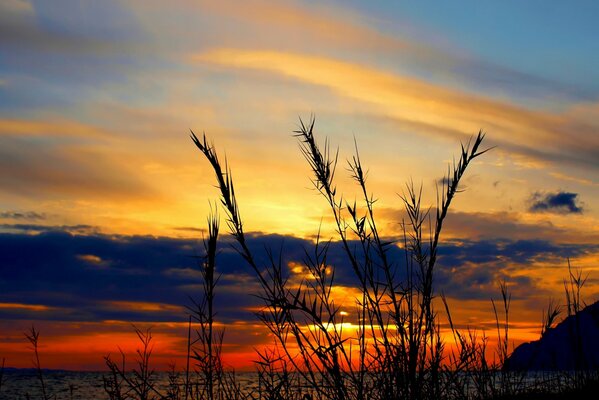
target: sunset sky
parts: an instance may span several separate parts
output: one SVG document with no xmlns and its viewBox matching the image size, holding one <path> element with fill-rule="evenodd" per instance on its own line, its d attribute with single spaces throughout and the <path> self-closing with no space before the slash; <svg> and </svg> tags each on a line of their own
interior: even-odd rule
<svg viewBox="0 0 599 400">
<path fill-rule="evenodd" d="M 399 239 L 402 205 L 399 197 L 409 179 L 422 184 L 426 204 L 434 204 L 435 188 L 462 143 L 481 129 L 487 133 L 486 146 L 497 146 L 471 165 L 447 221 L 435 283 L 448 296 L 457 324 L 495 333 L 490 299 L 500 297 L 497 282 L 505 278 L 513 294 L 513 343 L 538 338 L 542 312 L 551 297 L 562 301 L 568 260 L 589 275 L 583 294 L 588 303 L 599 299 L 599 40 L 599 2 L 502 1 L 414 2 L 311 1 L 5 0 L 0 3 L 0 355 L 10 367 L 31 367 L 31 356 L 23 334 L 33 323 L 41 332 L 41 362 L 47 368 L 104 369 L 103 355 L 136 346 L 132 325 L 154 328 L 156 365 L 180 362 L 186 343 L 187 307 L 199 293 L 201 281 L 194 256 L 201 255 L 207 215 L 218 198 L 213 173 L 189 138 L 189 130 L 207 135 L 231 166 L 246 231 L 257 254 L 270 247 L 282 250 L 292 276 L 321 225 L 326 238 L 335 238 L 325 201 L 311 188 L 310 171 L 292 134 L 301 119 L 316 117 L 316 136 L 339 150 L 338 186 L 349 200 L 359 195 L 344 166 L 357 141 L 376 202 L 376 213 L 385 236 Z M 218 324 L 225 327 L 224 353 L 227 364 L 242 368 L 251 366 L 255 350 L 272 341 L 254 316 L 258 286 L 250 270 L 231 247 L 232 239 L 223 232 L 217 266 L 222 278 L 217 288 Z M 351 312 L 353 281 L 338 244 L 332 243 L 331 260 L 338 269 L 339 294 Z M 402 258 L 401 248 L 393 247 L 391 257 Z"/>
</svg>

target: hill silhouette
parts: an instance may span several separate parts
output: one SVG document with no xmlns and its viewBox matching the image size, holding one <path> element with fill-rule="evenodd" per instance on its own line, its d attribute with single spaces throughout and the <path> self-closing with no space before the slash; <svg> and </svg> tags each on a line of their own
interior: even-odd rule
<svg viewBox="0 0 599 400">
<path fill-rule="evenodd" d="M 522 344 L 518 346 L 506 361 L 504 368 L 513 371 L 562 371 L 585 370 L 595 370 L 599 368 L 599 317 L 599 301 L 586 307 L 576 314 L 569 316 L 556 326 L 547 330 L 539 340 Z"/>
</svg>

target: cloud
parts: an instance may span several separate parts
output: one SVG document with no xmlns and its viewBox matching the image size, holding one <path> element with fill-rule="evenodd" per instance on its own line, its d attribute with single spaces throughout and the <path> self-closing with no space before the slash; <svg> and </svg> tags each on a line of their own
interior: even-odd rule
<svg viewBox="0 0 599 400">
<path fill-rule="evenodd" d="M 33 323 L 43 331 L 46 338 L 56 337 L 56 346 L 81 342 L 83 351 L 100 360 L 103 353 L 113 350 L 115 342 L 126 349 L 134 349 L 137 343 L 125 341 L 125 334 L 131 330 L 131 323 L 142 326 L 153 326 L 158 339 L 163 343 L 165 333 L 178 341 L 177 350 L 170 354 L 184 354 L 188 313 L 193 299 L 198 299 L 202 289 L 197 256 L 203 254 L 200 240 L 146 236 L 103 235 L 98 233 L 74 234 L 58 227 L 38 227 L 38 231 L 0 233 L 0 326 L 6 334 L 0 345 L 12 350 L 4 353 L 14 359 L 15 343 L 23 339 L 20 331 Z M 519 300 L 549 295 L 539 282 L 540 273 L 546 276 L 548 271 L 535 269 L 537 263 L 559 263 L 568 256 L 576 257 L 599 254 L 599 247 L 595 244 L 561 245 L 547 240 L 449 240 L 442 243 L 434 279 L 435 291 L 461 303 L 453 317 L 469 312 L 461 308 L 468 300 L 477 303 L 477 314 L 497 291 L 497 281 L 506 279 L 517 308 L 516 318 L 520 317 Z M 260 287 L 253 273 L 235 250 L 234 240 L 229 235 L 222 235 L 217 256 L 217 272 L 220 276 L 216 290 L 215 304 L 218 325 L 226 328 L 227 354 L 238 354 L 268 341 L 266 331 L 253 314 L 263 304 L 255 295 L 260 293 Z M 315 251 L 313 241 L 288 236 L 248 233 L 247 242 L 259 266 L 270 264 L 264 248 L 272 249 L 276 261 L 281 251 L 283 270 L 293 285 L 301 278 L 303 260 Z M 335 288 L 331 294 L 337 303 L 349 311 L 353 310 L 359 286 L 350 268 L 342 244 L 331 241 L 327 263 L 335 267 Z M 404 251 L 396 246 L 389 246 L 389 261 L 397 268 L 396 280 L 405 279 Z M 101 340 L 88 335 L 102 335 L 109 345 L 101 350 L 89 350 L 89 343 Z M 349 241 L 349 245 L 359 253 L 359 243 Z M 60 365 L 60 357 L 65 352 L 58 352 L 56 365 Z M 47 351 L 55 346 L 46 339 Z M 483 322 L 475 320 L 476 326 L 482 326 Z"/>
<path fill-rule="evenodd" d="M 0 219 L 24 220 L 45 220 L 47 216 L 45 213 L 40 213 L 32 211 L 6 211 L 4 212 L 0 212 Z"/>
<path fill-rule="evenodd" d="M 42 136 L 10 135 L 0 135 L 0 193 L 36 198 L 42 197 L 46 199 L 56 196 L 64 197 L 66 193 L 80 198 L 97 199 L 99 195 L 104 198 L 145 197 L 157 194 L 143 180 L 135 170 L 123 164 L 129 160 L 120 160 L 104 146 L 85 145 L 78 143 L 67 143 L 63 140 L 52 140 Z"/>
<path fill-rule="evenodd" d="M 537 192 L 533 193 L 530 200 L 531 204 L 528 211 L 535 212 L 541 212 L 558 213 L 562 214 L 571 213 L 579 214 L 583 212 L 583 209 L 579 202 L 577 193 L 558 191 L 553 193 L 545 193 Z"/>
<path fill-rule="evenodd" d="M 90 264 L 94 265 L 98 265 L 98 266 L 103 264 L 103 260 L 99 257 L 95 255 L 91 254 L 79 254 L 81 255 L 77 255 L 77 258 Z"/>
<path fill-rule="evenodd" d="M 55 227 L 33 233 L 0 233 L 0 298 L 1 303 L 22 303 L 25 298 L 28 304 L 39 304 L 49 307 L 46 311 L 36 313 L 36 319 L 93 321 L 106 320 L 144 321 L 184 321 L 187 317 L 180 307 L 190 304 L 188 296 L 197 297 L 197 289 L 188 286 L 201 284 L 200 276 L 190 272 L 197 268 L 195 256 L 201 252 L 201 244 L 196 240 L 160 238 L 136 236 L 109 236 L 97 234 L 75 235 Z M 246 319 L 252 314 L 239 309 L 239 304 L 251 304 L 256 301 L 247 292 L 248 286 L 236 293 L 233 286 L 220 288 L 217 292 L 217 303 L 226 319 L 239 317 L 244 313 Z M 231 281 L 228 276 L 250 275 L 235 252 L 230 252 L 225 238 L 225 244 L 219 259 L 223 282 Z M 31 315 L 19 314 L 17 309 L 0 309 L 3 318 L 31 318 Z"/>
<path fill-rule="evenodd" d="M 134 20 L 125 7 L 120 7 L 116 1 L 109 0 L 98 3 L 90 3 L 73 5 L 71 0 L 59 0 L 50 4 L 45 1 L 32 0 L 33 4 L 11 0 L 12 6 L 0 8 L 4 13 L 0 20 L 0 46 L 20 51 L 34 51 L 46 53 L 58 53 L 74 55 L 81 54 L 106 55 L 118 50 L 123 53 L 127 50 L 136 50 L 128 42 L 138 31 Z M 110 21 L 110 29 L 106 29 L 106 21 Z"/>
<path fill-rule="evenodd" d="M 156 67 L 156 55 L 141 32 L 135 18 L 116 1 L 110 0 L 99 2 L 84 3 L 60 0 L 52 3 L 36 0 L 28 3 L 28 12 L 22 12 L 11 7 L 0 6 L 0 57 L 3 61 L 0 77 L 11 82 L 3 88 L 0 103 L 10 116 L 30 114 L 36 109 L 55 110 L 61 106 L 80 107 L 86 101 L 98 98 L 100 86 L 105 90 L 113 85 L 120 87 L 132 87 L 135 74 Z"/>
<path fill-rule="evenodd" d="M 41 311 L 46 311 L 50 308 L 47 306 L 34 304 L 12 303 L 0 303 L 0 309 L 20 309 L 24 310 Z"/>
<path fill-rule="evenodd" d="M 485 300 L 497 291 L 498 282 L 505 280 L 512 285 L 512 292 L 515 298 L 528 299 L 540 294 L 546 294 L 546 290 L 536 283 L 542 278 L 546 278 L 547 272 L 536 271 L 549 266 L 566 266 L 566 259 L 583 257 L 599 253 L 599 246 L 591 243 L 581 244 L 562 244 L 540 239 L 495 239 L 473 240 L 462 240 L 446 240 L 440 245 L 438 266 L 435 274 L 436 290 L 459 299 L 474 299 Z"/>
<path fill-rule="evenodd" d="M 430 33 L 430 27 L 424 28 L 416 26 L 410 20 L 396 21 L 398 16 L 394 16 L 396 28 L 392 34 L 381 30 L 381 20 L 371 20 L 362 13 L 344 8 L 317 4 L 303 5 L 297 2 L 246 1 L 242 3 L 227 0 L 218 2 L 206 1 L 201 2 L 201 10 L 219 20 L 230 22 L 211 27 L 210 32 L 204 32 L 203 36 L 218 33 L 210 42 L 214 46 L 236 45 L 245 48 L 258 47 L 281 51 L 317 52 L 323 55 L 358 52 L 360 56 L 383 60 L 390 64 L 399 66 L 413 75 L 434 77 L 449 76 L 451 81 L 458 81 L 460 86 L 472 87 L 480 91 L 507 91 L 521 98 L 540 98 L 557 95 L 580 100 L 591 100 L 594 95 L 584 88 L 568 85 L 481 59 L 454 46 L 441 46 L 426 38 Z M 250 39 L 256 37 L 261 39 L 259 44 Z M 225 29 L 232 25 L 236 29 Z"/>
<path fill-rule="evenodd" d="M 567 243 L 579 243 L 582 237 L 587 242 L 599 241 L 599 236 L 594 232 L 582 227 L 573 227 L 567 228 L 563 226 L 555 225 L 546 220 L 536 221 L 531 221 L 526 213 L 500 211 L 496 212 L 475 212 L 451 211 L 447 216 L 443 229 L 443 239 L 467 239 L 479 241 L 500 239 L 519 240 L 527 240 L 531 238 L 540 239 L 552 242 Z M 394 235 L 401 235 L 398 222 L 408 219 L 404 209 L 390 208 L 380 208 L 377 213 L 387 224 L 386 231 Z M 432 208 L 431 212 L 433 216 L 437 209 Z"/>
<path fill-rule="evenodd" d="M 410 128 L 418 127 L 421 132 L 464 138 L 477 131 L 482 127 L 493 132 L 493 142 L 508 150 L 536 159 L 552 162 L 560 162 L 597 168 L 599 127 L 594 123 L 577 118 L 573 113 L 553 114 L 524 108 L 506 102 L 429 83 L 422 80 L 356 63 L 347 62 L 342 60 L 305 54 L 271 51 L 222 48 L 195 55 L 191 59 L 202 64 L 214 64 L 231 68 L 260 70 L 279 74 L 307 83 L 329 88 L 340 95 L 373 105 L 376 114 L 405 122 Z"/>
<path fill-rule="evenodd" d="M 98 233 L 76 234 L 55 227 L 28 233 L 8 232 L 0 233 L 0 303 L 24 305 L 0 307 L 0 319 L 36 319 L 75 321 L 121 320 L 126 321 L 186 321 L 186 314 L 181 307 L 191 304 L 190 297 L 196 300 L 201 292 L 202 283 L 197 256 L 202 254 L 202 246 L 199 240 L 144 236 L 103 235 Z M 457 298 L 488 299 L 490 288 L 502 277 L 519 284 L 523 293 L 530 295 L 538 291 L 533 276 L 526 278 L 512 276 L 514 267 L 531 269 L 536 263 L 560 263 L 568 257 L 574 258 L 598 253 L 598 246 L 588 244 L 564 245 L 545 240 L 452 240 L 444 242 L 440 248 L 435 288 Z M 217 259 L 217 272 L 220 276 L 215 300 L 220 322 L 255 321 L 251 311 L 262 304 L 255 295 L 260 293 L 260 287 L 254 274 L 234 249 L 235 244 L 231 236 L 222 236 Z M 283 269 L 293 283 L 301 278 L 301 265 L 314 251 L 314 242 L 287 236 L 249 233 L 246 239 L 260 266 L 268 266 L 270 261 L 265 249 L 272 249 L 276 261 L 281 253 Z M 342 245 L 338 242 L 331 242 L 326 263 L 335 267 L 335 282 L 348 293 L 359 284 L 350 267 Z M 387 256 L 397 272 L 396 279 L 405 279 L 405 255 L 400 247 L 390 246 Z M 349 242 L 351 248 L 359 254 L 360 243 Z"/>
<path fill-rule="evenodd" d="M 23 234 L 29 235 L 50 232 L 64 232 L 75 235 L 89 235 L 98 234 L 100 230 L 97 226 L 83 224 L 71 225 L 62 225 L 58 226 L 54 225 L 28 224 L 0 224 L 0 232 Z"/>
<path fill-rule="evenodd" d="M 115 135 L 91 125 L 85 124 L 70 120 L 63 119 L 59 120 L 35 120 L 13 119 L 0 119 L 0 135 L 5 136 L 27 136 L 41 138 L 50 136 L 55 138 L 58 137 L 68 137 L 74 139 L 105 139 Z"/>
</svg>

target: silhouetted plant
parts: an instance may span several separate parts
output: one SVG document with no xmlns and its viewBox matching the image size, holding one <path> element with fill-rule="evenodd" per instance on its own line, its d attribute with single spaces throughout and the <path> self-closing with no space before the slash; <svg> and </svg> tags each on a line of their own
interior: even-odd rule
<svg viewBox="0 0 599 400">
<path fill-rule="evenodd" d="M 208 238 L 204 240 L 204 249 L 205 253 L 199 264 L 203 283 L 202 294 L 198 300 L 191 299 L 194 304 L 191 310 L 191 322 L 195 322 L 197 327 L 194 331 L 195 337 L 190 343 L 191 357 L 195 364 L 196 381 L 187 387 L 191 398 L 212 400 L 217 399 L 222 399 L 225 384 L 221 353 L 224 331 L 215 331 L 214 324 L 215 313 L 214 306 L 215 290 L 219 277 L 215 276 L 216 268 L 217 243 L 219 230 L 219 220 L 217 214 L 211 214 L 208 218 Z"/>
<path fill-rule="evenodd" d="M 187 387 L 182 379 L 181 374 L 176 368 L 176 366 L 174 363 L 169 365 L 168 376 L 168 385 L 166 393 L 166 398 L 170 400 L 178 400 L 183 399 L 185 391 Z"/>
<path fill-rule="evenodd" d="M 438 197 L 435 217 L 421 207 L 421 189 L 409 184 L 402 199 L 408 220 L 402 223 L 404 231 L 403 243 L 406 254 L 405 279 L 400 279 L 399 266 L 390 262 L 387 257 L 388 248 L 394 243 L 382 239 L 375 221 L 374 206 L 375 200 L 366 188 L 366 176 L 357 151 L 348 164 L 353 178 L 363 193 L 364 209 L 348 202 L 337 191 L 334 178 L 339 152 L 331 153 L 327 140 L 321 152 L 313 133 L 314 119 L 307 125 L 300 120 L 300 127 L 295 133 L 300 140 L 301 150 L 312 170 L 314 186 L 326 200 L 334 218 L 337 234 L 362 292 L 361 298 L 357 299 L 359 329 L 354 337 L 343 332 L 344 317 L 331 295 L 334 284 L 335 268 L 327 264 L 328 242 L 323 244 L 318 236 L 313 252 L 306 252 L 304 264 L 309 277 L 298 284 L 290 282 L 283 269 L 281 258 L 269 253 L 270 264 L 263 267 L 258 266 L 247 245 L 229 167 L 221 166 L 213 146 L 209 145 L 205 136 L 200 140 L 192 133 L 192 140 L 213 166 L 221 193 L 221 201 L 227 213 L 229 229 L 239 245 L 238 251 L 254 270 L 262 287 L 261 297 L 265 306 L 258 316 L 275 337 L 287 361 L 319 397 L 332 399 L 397 398 L 416 399 L 438 397 L 442 394 L 440 380 L 443 346 L 437 314 L 433 306 L 433 275 L 443 223 L 453 199 L 459 190 L 459 183 L 469 164 L 488 150 L 479 150 L 485 134 L 479 133 L 472 143 L 462 147 L 460 159 L 450 167 Z M 357 239 L 360 245 L 353 247 L 349 242 Z"/>
<path fill-rule="evenodd" d="M 568 317 L 574 318 L 574 324 L 570 324 L 570 333 L 569 331 L 571 351 L 574 355 L 575 368 L 574 375 L 574 388 L 580 388 L 586 386 L 589 376 L 588 366 L 586 362 L 586 358 L 584 353 L 579 313 L 586 305 L 581 298 L 582 289 L 586 282 L 588 274 L 583 277 L 583 273 L 581 269 L 573 270 L 569 258 L 567 259 L 568 270 L 568 278 L 563 281 L 566 300 L 566 308 Z"/>
<path fill-rule="evenodd" d="M 281 353 L 279 347 L 276 346 L 271 348 L 266 348 L 258 351 L 258 360 L 254 361 L 258 378 L 258 394 L 259 399 L 268 400 L 303 400 L 306 396 L 310 396 L 310 393 L 304 389 L 299 374 L 289 368 L 286 355 Z"/>
<path fill-rule="evenodd" d="M 2 361 L 2 363 L 0 367 L 0 394 L 1 394 L 4 381 L 4 375 L 5 363 L 5 359 L 3 356 Z"/>
<path fill-rule="evenodd" d="M 118 400 L 123 399 L 149 400 L 154 399 L 162 399 L 163 395 L 155 388 L 156 379 L 155 372 L 150 365 L 150 361 L 153 349 L 151 328 L 149 328 L 143 331 L 134 326 L 135 332 L 142 347 L 136 350 L 137 357 L 135 361 L 136 366 L 127 372 L 125 354 L 120 348 L 121 363 L 117 364 L 108 354 L 105 358 L 105 362 L 110 372 L 109 376 L 104 378 L 104 388 L 110 398 Z"/>
<path fill-rule="evenodd" d="M 33 362 L 34 366 L 40 386 L 41 393 L 44 400 L 48 400 L 50 398 L 48 394 L 42 371 L 39 355 L 38 349 L 39 343 L 39 331 L 36 330 L 34 326 L 32 326 L 29 332 L 25 332 L 25 336 L 31 345 L 34 356 Z"/>
<path fill-rule="evenodd" d="M 542 319 L 541 336 L 542 337 L 553 327 L 562 310 L 560 305 L 552 299 L 550 299 L 547 308 L 544 312 Z"/>
</svg>

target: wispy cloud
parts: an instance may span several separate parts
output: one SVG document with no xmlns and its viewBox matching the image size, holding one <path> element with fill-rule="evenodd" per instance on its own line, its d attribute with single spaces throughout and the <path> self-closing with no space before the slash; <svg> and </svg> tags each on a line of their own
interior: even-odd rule
<svg viewBox="0 0 599 400">
<path fill-rule="evenodd" d="M 101 128 L 71 120 L 61 119 L 63 120 L 37 120 L 15 119 L 0 119 L 0 135 L 5 136 L 17 136 L 22 137 L 24 136 L 52 138 L 65 137 L 85 139 L 101 139 L 115 136 L 114 133 L 109 132 Z"/>
<path fill-rule="evenodd" d="M 452 45 L 440 46 L 437 42 L 431 43 L 430 36 L 436 36 L 436 32 L 430 33 L 431 27 L 419 27 L 407 18 L 396 16 L 395 27 L 400 26 L 398 30 L 380 28 L 386 25 L 384 19 L 367 16 L 354 10 L 331 5 L 312 4 L 308 7 L 300 2 L 278 2 L 274 4 L 263 0 L 246 1 L 242 3 L 227 0 L 218 2 L 202 1 L 200 9 L 218 19 L 231 19 L 230 24 L 236 26 L 235 30 L 225 30 L 220 27 L 212 27 L 220 34 L 211 41 L 213 46 L 229 46 L 233 43 L 249 48 L 256 48 L 256 42 L 247 38 L 261 37 L 259 48 L 280 51 L 310 52 L 321 55 L 340 55 L 355 54 L 355 58 L 384 60 L 389 64 L 400 66 L 414 76 L 444 77 L 472 90 L 498 90 L 528 99 L 557 96 L 580 100 L 593 100 L 593 96 L 586 90 L 492 62 Z"/>
<path fill-rule="evenodd" d="M 19 310 L 42 311 L 46 311 L 50 309 L 51 307 L 43 305 L 37 304 L 12 303 L 0 303 L 0 309 L 15 309 Z"/>
<path fill-rule="evenodd" d="M 582 165 L 592 168 L 599 168 L 596 161 L 599 157 L 598 127 L 565 114 L 554 114 L 526 109 L 515 105 L 485 97 L 466 93 L 364 65 L 318 56 L 270 51 L 258 51 L 234 49 L 217 49 L 192 56 L 193 60 L 199 63 L 216 64 L 231 68 L 254 69 L 284 75 L 306 83 L 327 87 L 343 96 L 365 102 L 375 106 L 375 112 L 382 116 L 388 116 L 407 123 L 412 127 L 419 126 L 421 130 L 438 135 L 447 135 L 450 126 L 454 136 L 462 138 L 483 128 L 492 132 L 493 141 L 512 151 L 547 161 Z"/>
<path fill-rule="evenodd" d="M 0 213 L 0 219 L 24 220 L 45 220 L 47 216 L 45 213 L 40 213 L 33 211 L 5 211 Z"/>
<path fill-rule="evenodd" d="M 22 135 L 16 135 L 12 129 L 10 135 L 0 135 L 0 192 L 9 195 L 36 197 L 44 196 L 63 196 L 68 193 L 81 198 L 95 198 L 99 195 L 108 198 L 140 197 L 147 196 L 154 192 L 140 177 L 136 171 L 122 164 L 125 160 L 118 160 L 103 146 L 95 146 L 87 144 L 57 142 L 53 143 L 43 136 L 32 138 Z M 85 130 L 82 135 L 88 135 Z M 79 134 L 78 130 L 72 133 Z"/>
</svg>

